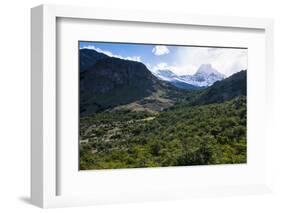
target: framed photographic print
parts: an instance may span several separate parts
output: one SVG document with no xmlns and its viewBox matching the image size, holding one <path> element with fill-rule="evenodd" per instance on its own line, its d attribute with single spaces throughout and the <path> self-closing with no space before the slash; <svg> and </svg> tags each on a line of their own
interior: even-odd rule
<svg viewBox="0 0 281 213">
<path fill-rule="evenodd" d="M 273 49 L 272 20 L 266 19 L 202 16 L 194 16 L 183 14 L 168 14 L 75 7 L 44 5 L 32 9 L 32 132 L 31 193 L 32 203 L 41 207 L 52 207 L 124 202 L 136 202 L 148 200 L 160 200 L 204 196 L 263 193 L 270 192 L 270 142 L 269 135 L 272 101 L 271 97 L 273 72 Z"/>
</svg>

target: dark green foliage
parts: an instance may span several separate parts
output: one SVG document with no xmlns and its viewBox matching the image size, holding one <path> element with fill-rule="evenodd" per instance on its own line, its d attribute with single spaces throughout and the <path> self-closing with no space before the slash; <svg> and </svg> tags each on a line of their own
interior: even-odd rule
<svg viewBox="0 0 281 213">
<path fill-rule="evenodd" d="M 178 104 L 164 112 L 153 114 L 146 112 L 134 112 L 100 113 L 89 117 L 81 118 L 80 125 L 80 169 L 87 169 L 131 168 L 142 167 L 176 166 L 197 165 L 221 164 L 238 163 L 246 163 L 246 98 L 242 96 L 229 101 L 218 104 L 212 104 L 200 106 L 188 106 L 188 104 Z"/>
<path fill-rule="evenodd" d="M 197 90 L 201 88 L 181 81 L 173 81 L 171 82 L 170 83 L 178 88 L 184 89 L 187 90 Z"/>
<path fill-rule="evenodd" d="M 204 104 L 217 103 L 221 103 L 225 101 L 230 100 L 236 97 L 241 96 L 246 96 L 246 87 L 247 83 L 246 72 L 245 70 L 237 73 L 224 80 L 215 82 L 212 86 L 206 89 L 201 91 L 200 95 L 194 96 L 194 99 L 192 103 L 193 105 Z"/>
</svg>

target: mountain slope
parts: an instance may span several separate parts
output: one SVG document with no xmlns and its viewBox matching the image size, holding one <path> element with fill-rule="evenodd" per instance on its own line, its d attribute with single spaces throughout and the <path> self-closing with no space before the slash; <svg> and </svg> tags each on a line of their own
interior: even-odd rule
<svg viewBox="0 0 281 213">
<path fill-rule="evenodd" d="M 243 70 L 225 79 L 224 80 L 215 82 L 212 86 L 207 88 L 203 90 L 198 94 L 197 95 L 192 102 L 193 105 L 197 105 L 215 103 L 221 103 L 225 101 L 230 100 L 236 97 L 241 96 L 246 96 L 247 90 L 247 85 L 246 70 Z"/>
<path fill-rule="evenodd" d="M 160 108 L 165 107 L 162 103 L 167 102 L 166 106 L 170 106 L 169 102 L 174 101 L 181 92 L 181 91 L 175 87 L 159 80 L 147 69 L 145 65 L 139 62 L 131 61 L 112 57 L 109 57 L 99 60 L 90 68 L 80 74 L 80 115 L 83 116 L 88 115 L 108 109 L 112 109 L 117 106 L 123 105 L 139 101 L 138 105 L 148 105 L 152 108 Z M 148 98 L 145 101 L 144 98 Z M 156 105 L 162 106 L 160 107 L 154 105 Z"/>
<path fill-rule="evenodd" d="M 161 80 L 170 82 L 171 81 L 179 80 L 179 76 L 178 76 L 171 71 L 167 69 L 162 69 L 164 70 L 157 70 L 152 73 Z"/>
<path fill-rule="evenodd" d="M 91 49 L 80 49 L 79 52 L 79 64 L 80 72 L 82 72 L 93 66 L 97 61 L 105 58 L 110 57 L 104 54 Z"/>
<path fill-rule="evenodd" d="M 170 82 L 171 84 L 178 88 L 188 90 L 197 90 L 201 88 L 196 86 L 195 86 L 182 81 L 174 81 Z"/>
</svg>

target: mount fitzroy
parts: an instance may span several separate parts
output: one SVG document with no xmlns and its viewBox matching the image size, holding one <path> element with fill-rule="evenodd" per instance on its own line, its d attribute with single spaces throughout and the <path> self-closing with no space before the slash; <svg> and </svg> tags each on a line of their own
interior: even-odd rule
<svg viewBox="0 0 281 213">
<path fill-rule="evenodd" d="M 108 56 L 91 49 L 79 49 L 80 83 L 80 116 L 83 117 L 97 112 L 126 110 L 158 112 L 165 110 L 176 103 L 184 101 L 187 104 L 194 105 L 203 104 L 218 103 L 232 99 L 238 96 L 246 96 L 246 71 L 241 71 L 227 78 L 216 70 L 209 64 L 203 64 L 194 75 L 178 76 L 168 70 L 161 70 L 152 73 L 143 63 Z"/>
<path fill-rule="evenodd" d="M 199 87 L 206 87 L 210 86 L 217 81 L 223 80 L 226 76 L 220 73 L 215 69 L 213 68 L 211 64 L 202 64 L 196 72 L 195 74 L 191 75 L 176 75 L 176 74 L 169 70 L 158 70 L 152 73 L 161 80 L 167 81 L 176 86 L 180 88 L 187 89 L 195 89 Z"/>
</svg>

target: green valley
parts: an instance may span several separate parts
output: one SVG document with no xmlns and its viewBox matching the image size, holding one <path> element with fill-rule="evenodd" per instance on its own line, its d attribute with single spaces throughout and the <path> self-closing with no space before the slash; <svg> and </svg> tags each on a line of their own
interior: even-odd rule
<svg viewBox="0 0 281 213">
<path fill-rule="evenodd" d="M 247 163 L 247 70 L 241 70 L 227 77 L 214 70 L 211 65 L 201 65 L 198 72 L 194 75 L 178 76 L 169 70 L 158 72 L 161 78 L 155 76 L 143 63 L 104 55 L 92 50 L 82 49 L 80 55 L 79 94 L 79 122 L 79 132 L 80 136 L 79 145 L 80 156 L 79 163 L 81 170 L 98 169 L 111 169 L 157 167 L 228 164 L 236 164 Z M 198 85 L 208 85 L 206 86 L 191 86 L 181 80 L 185 79 L 192 83 L 196 81 Z M 178 79 L 172 82 L 161 80 L 169 78 Z"/>
<path fill-rule="evenodd" d="M 239 97 L 229 101 L 218 104 L 212 104 L 200 106 L 191 106 L 183 103 L 175 106 L 164 112 L 154 114 L 146 112 L 134 112 L 102 113 L 81 119 L 81 138 L 80 161 L 80 169 L 98 169 L 121 168 L 151 167 L 170 166 L 199 165 L 239 163 L 246 163 L 246 97 Z"/>
</svg>

